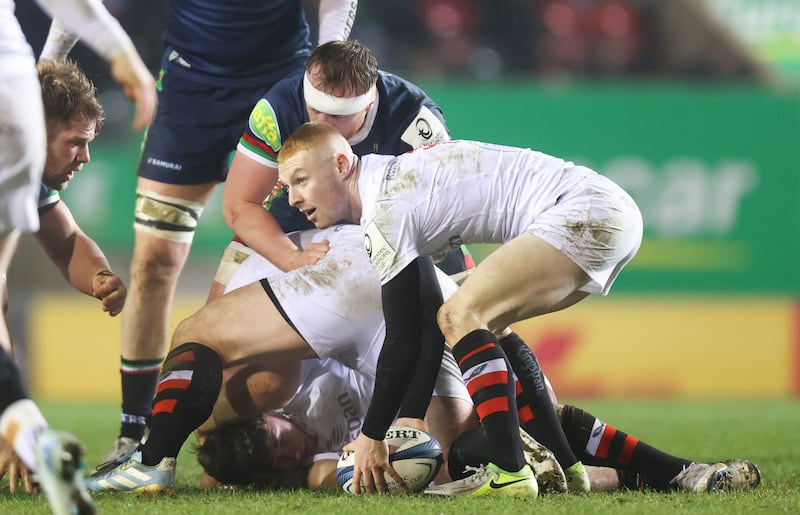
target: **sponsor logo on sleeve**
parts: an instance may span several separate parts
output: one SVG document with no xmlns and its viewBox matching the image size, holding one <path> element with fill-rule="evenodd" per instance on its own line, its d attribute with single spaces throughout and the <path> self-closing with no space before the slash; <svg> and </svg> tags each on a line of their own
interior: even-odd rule
<svg viewBox="0 0 800 515">
<path fill-rule="evenodd" d="M 422 106 L 419 112 L 412 122 L 406 129 L 401 137 L 402 141 L 408 144 L 413 148 L 417 148 L 421 146 L 437 142 L 450 140 L 449 135 L 442 121 L 426 106 Z"/>
<path fill-rule="evenodd" d="M 266 142 L 276 153 L 279 151 L 281 144 L 280 130 L 277 122 L 277 118 L 273 109 L 267 100 L 261 98 L 251 112 L 249 120 L 249 126 L 254 135 Z"/>
<path fill-rule="evenodd" d="M 386 275 L 395 261 L 396 251 L 389 243 L 373 220 L 365 227 L 364 248 L 374 267 L 382 277 Z"/>
</svg>

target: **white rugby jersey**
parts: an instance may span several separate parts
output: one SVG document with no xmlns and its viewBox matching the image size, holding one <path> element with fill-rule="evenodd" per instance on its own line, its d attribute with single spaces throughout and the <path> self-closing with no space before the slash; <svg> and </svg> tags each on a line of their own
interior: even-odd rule
<svg viewBox="0 0 800 515">
<path fill-rule="evenodd" d="M 461 140 L 439 143 L 397 156 L 368 155 L 363 157 L 358 185 L 362 206 L 360 223 L 365 234 L 364 246 L 384 285 L 419 255 L 438 256 L 464 243 L 503 243 L 522 233 L 542 212 L 555 204 L 558 198 L 584 177 L 595 172 L 567 161 L 536 151 L 481 142 Z"/>
<path fill-rule="evenodd" d="M 15 4 L 13 0 L 0 0 L 0 57 L 6 58 L 10 54 L 16 54 L 25 56 L 31 59 L 33 58 L 33 53 L 14 13 L 15 9 Z M 9 73 L 3 73 L 5 77 Z"/>
<path fill-rule="evenodd" d="M 290 419 L 306 432 L 317 437 L 316 454 L 333 452 L 341 453 L 343 445 L 357 438 L 370 401 L 374 384 L 374 380 L 332 359 L 319 360 L 311 359 L 301 361 L 300 386 L 293 398 L 282 410 Z"/>
</svg>

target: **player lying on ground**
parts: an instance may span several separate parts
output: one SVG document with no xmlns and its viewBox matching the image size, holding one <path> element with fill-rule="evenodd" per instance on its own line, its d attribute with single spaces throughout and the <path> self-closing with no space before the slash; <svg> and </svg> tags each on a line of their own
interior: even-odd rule
<svg viewBox="0 0 800 515">
<path fill-rule="evenodd" d="M 279 177 L 289 188 L 289 203 L 302 211 L 318 228 L 343 220 L 360 222 L 365 237 L 364 246 L 380 276 L 387 333 L 378 364 L 375 392 L 360 435 L 350 449 L 357 452 L 353 482 L 369 491 L 385 491 L 384 471 L 399 479 L 388 461 L 388 450 L 382 438 L 409 386 L 407 378 L 436 360 L 426 347 L 436 346 L 441 336 L 451 345 L 488 437 L 490 462 L 476 474 L 464 480 L 427 489 L 426 493 L 438 495 L 495 495 L 536 496 L 535 476 L 525 461 L 518 429 L 520 421 L 512 400 L 516 396 L 512 370 L 515 360 L 536 360 L 526 345 L 510 353 L 501 346 L 496 336 L 513 322 L 570 307 L 592 293 L 607 294 L 618 272 L 636 253 L 642 238 L 642 219 L 636 204 L 619 186 L 589 169 L 528 149 L 465 141 L 446 142 L 426 147 L 396 157 L 369 155 L 359 160 L 339 132 L 328 124 L 307 123 L 284 142 L 278 156 Z M 504 244 L 483 261 L 443 305 L 430 280 L 433 265 L 430 258 L 463 243 L 500 243 Z M 516 374 L 528 394 L 544 387 L 539 368 L 534 376 Z M 565 473 L 585 478 L 582 464 L 572 455 Z M 564 450 L 547 444 L 565 466 Z"/>
<path fill-rule="evenodd" d="M 335 475 L 336 465 L 344 445 L 356 436 L 366 411 L 374 383 L 373 379 L 332 359 L 299 361 L 299 374 L 286 375 L 272 369 L 270 379 L 260 381 L 256 396 L 244 388 L 224 388 L 226 395 L 218 400 L 215 412 L 228 413 L 224 403 L 233 403 L 239 407 L 235 417 L 222 422 L 213 414 L 198 430 L 199 441 L 198 460 L 207 472 L 201 484 L 206 487 L 215 484 L 216 479 L 227 485 L 254 485 L 260 488 L 294 488 L 303 487 L 318 489 L 338 487 Z M 434 435 L 444 429 L 447 434 L 452 424 L 451 402 L 434 395 L 426 415 L 426 423 Z M 242 406 L 275 408 L 244 415 Z M 456 416 L 471 415 L 471 405 L 464 389 L 464 406 L 468 410 Z M 477 426 L 477 418 L 467 416 L 462 426 Z M 226 384 L 242 384 L 245 378 L 233 377 L 225 380 Z M 447 470 L 442 468 L 439 475 L 439 481 L 449 481 Z M 282 395 L 285 385 L 291 385 L 288 403 Z"/>
<path fill-rule="evenodd" d="M 262 275 L 264 279 L 247 284 L 209 303 L 178 326 L 173 339 L 173 348 L 164 366 L 153 407 L 149 437 L 134 457 L 109 471 L 101 471 L 87 482 L 91 489 L 161 490 L 174 487 L 175 457 L 186 438 L 214 412 L 214 420 L 221 421 L 249 407 L 230 402 L 235 413 L 226 413 L 221 409 L 214 410 L 220 393 L 224 396 L 239 383 L 228 380 L 228 375 L 238 367 L 250 366 L 249 372 L 266 362 L 270 370 L 280 366 L 297 366 L 299 359 L 332 358 L 372 378 L 385 332 L 377 276 L 368 264 L 362 248 L 360 230 L 354 225 L 339 225 L 324 231 L 307 231 L 297 235 L 296 243 L 302 248 L 327 238 L 331 250 L 316 264 L 284 273 L 273 267 Z M 443 368 L 441 351 L 436 370 L 443 370 L 441 382 L 434 376 L 425 398 L 408 398 L 397 415 L 402 418 L 423 419 L 436 383 L 436 392 L 449 402 L 447 419 L 437 427 L 432 423 L 430 430 L 446 445 L 463 429 L 471 412 L 469 398 L 454 362 Z M 270 374 L 266 371 L 245 382 L 249 388 L 265 388 Z"/>
</svg>

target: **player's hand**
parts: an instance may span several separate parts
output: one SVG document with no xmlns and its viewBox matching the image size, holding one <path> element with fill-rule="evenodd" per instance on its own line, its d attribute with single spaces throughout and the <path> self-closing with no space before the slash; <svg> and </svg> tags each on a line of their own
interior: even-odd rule
<svg viewBox="0 0 800 515">
<path fill-rule="evenodd" d="M 401 476 L 392 468 L 389 462 L 389 449 L 387 443 L 383 440 L 374 440 L 361 433 L 354 442 L 345 446 L 344 451 L 355 451 L 354 473 L 353 477 L 354 493 L 358 494 L 362 493 L 362 488 L 367 493 L 387 493 L 387 488 L 384 473 L 388 473 L 398 484 L 405 486 Z"/>
<path fill-rule="evenodd" d="M 135 49 L 131 49 L 115 56 L 111 62 L 111 73 L 113 77 L 119 84 L 125 96 L 132 100 L 136 103 L 136 114 L 133 125 L 135 129 L 140 130 L 149 125 L 155 114 L 157 103 L 157 99 L 155 87 L 155 80 L 142 61 Z"/>
<path fill-rule="evenodd" d="M 120 278 L 108 271 L 101 271 L 94 276 L 92 280 L 92 295 L 102 301 L 102 310 L 108 312 L 111 316 L 115 316 L 119 314 L 123 308 L 125 303 L 127 292 L 126 288 Z"/>
<path fill-rule="evenodd" d="M 25 492 L 30 493 L 35 491 L 31 477 L 31 473 L 22 461 L 21 461 L 11 445 L 4 439 L 0 437 L 0 480 L 8 473 L 9 487 L 9 493 L 15 494 L 21 481 Z"/>
<path fill-rule="evenodd" d="M 326 255 L 330 248 L 330 244 L 329 240 L 325 239 L 318 242 L 310 243 L 301 251 L 296 252 L 295 256 L 290 261 L 286 271 L 288 271 L 317 263 L 320 260 Z"/>
</svg>

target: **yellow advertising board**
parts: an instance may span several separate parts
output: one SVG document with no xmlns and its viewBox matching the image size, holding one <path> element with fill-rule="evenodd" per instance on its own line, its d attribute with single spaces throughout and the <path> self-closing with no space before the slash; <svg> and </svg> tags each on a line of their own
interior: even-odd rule
<svg viewBox="0 0 800 515">
<path fill-rule="evenodd" d="M 618 295 L 606 298 L 592 298 L 567 310 L 517 324 L 514 328 L 534 350 L 560 397 L 610 396 L 749 397 L 800 395 L 800 307 L 795 300 L 770 298 L 679 297 Z M 120 318 L 113 319 L 101 312 L 96 301 L 73 295 L 41 296 L 33 302 L 29 311 L 28 352 L 29 383 L 35 396 L 60 399 L 94 399 L 111 400 L 119 398 Z M 204 298 L 182 298 L 176 304 L 173 317 L 176 323 L 201 306 Z"/>
<path fill-rule="evenodd" d="M 742 298 L 690 297 L 637 296 L 621 298 L 592 298 L 567 310 L 516 324 L 514 328 L 533 349 L 558 394 L 562 396 L 679 396 L 683 397 L 778 396 L 798 393 L 800 342 L 798 307 L 792 300 Z"/>
</svg>

